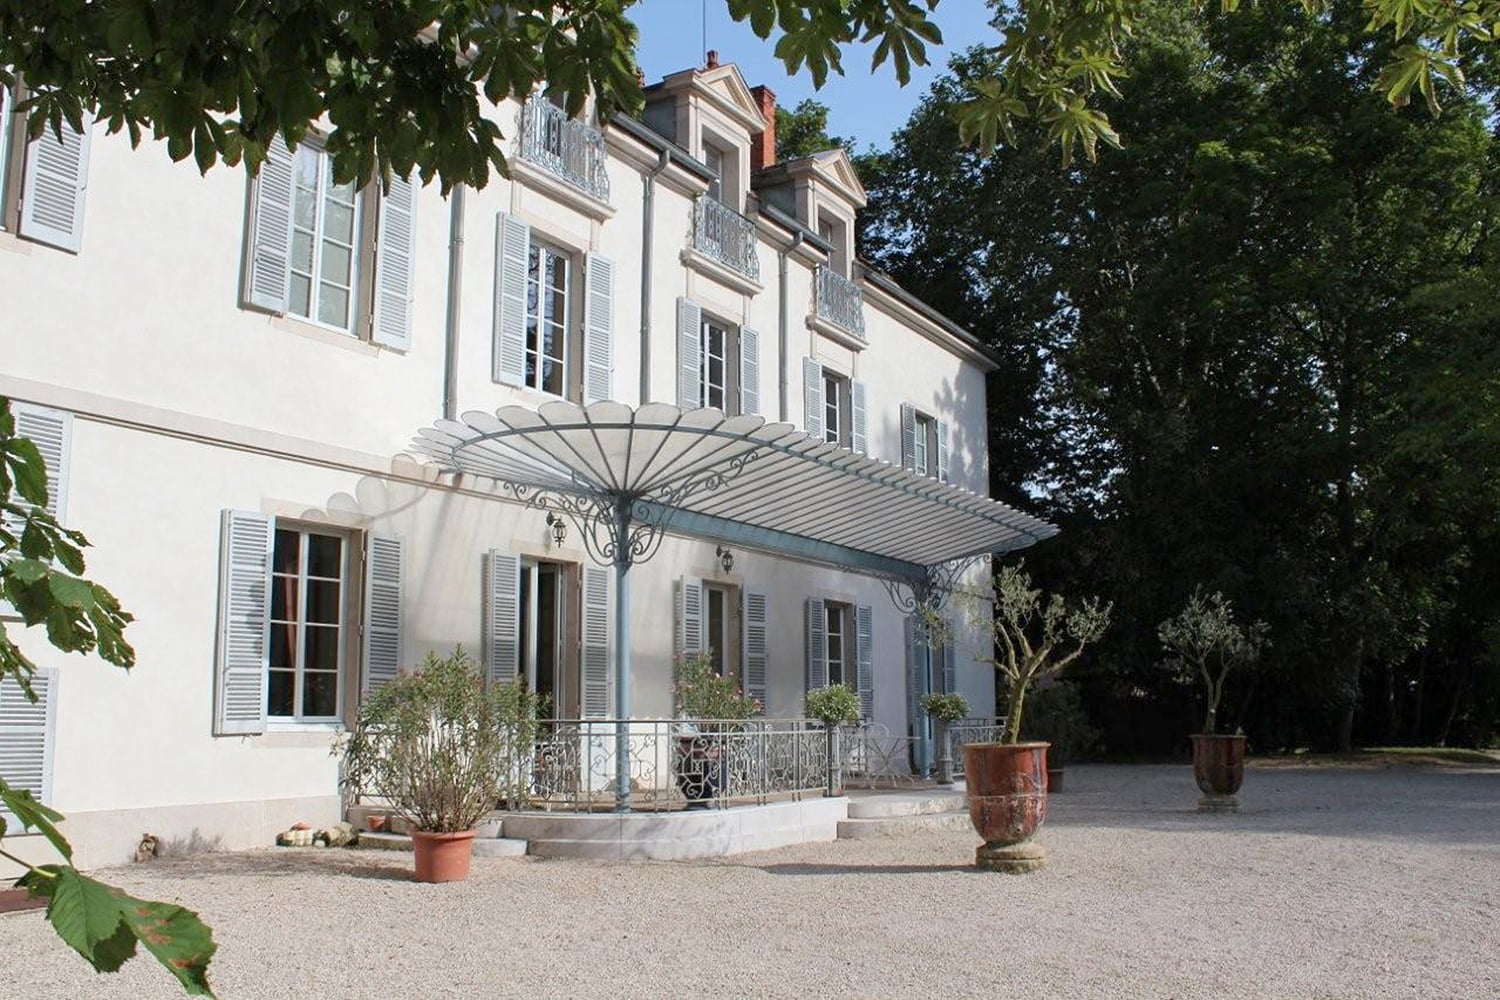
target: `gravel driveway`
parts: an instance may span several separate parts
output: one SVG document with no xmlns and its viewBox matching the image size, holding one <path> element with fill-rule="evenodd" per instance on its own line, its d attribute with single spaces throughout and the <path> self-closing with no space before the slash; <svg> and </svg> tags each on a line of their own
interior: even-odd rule
<svg viewBox="0 0 1500 1000">
<path fill-rule="evenodd" d="M 809 845 L 709 862 L 612 864 L 568 860 L 482 859 L 469 883 L 423 887 L 406 880 L 409 854 L 273 850 L 156 863 L 106 873 L 129 890 L 195 907 L 209 920 L 221 945 L 211 973 L 222 998 L 755 997 L 1378 998 L 1500 998 L 1500 770 L 1251 770 L 1238 816 L 1200 816 L 1187 767 L 1101 765 L 1073 768 L 1039 839 L 1049 850 L 1050 868 L 1028 877 L 980 873 L 970 868 L 976 837 L 936 832 L 907 839 Z M 32 912 L 0 917 L 0 995 L 31 998 L 154 998 L 180 995 L 150 958 L 133 959 L 118 976 L 96 976 Z"/>
</svg>

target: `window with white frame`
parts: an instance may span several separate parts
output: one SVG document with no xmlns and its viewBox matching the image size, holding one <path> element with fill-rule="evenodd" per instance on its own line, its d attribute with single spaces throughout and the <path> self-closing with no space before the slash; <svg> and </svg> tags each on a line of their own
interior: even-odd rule
<svg viewBox="0 0 1500 1000">
<path fill-rule="evenodd" d="M 915 419 L 915 434 L 913 440 L 913 470 L 920 476 L 936 475 L 936 470 L 930 457 L 936 450 L 936 423 L 931 417 L 918 413 Z"/>
<path fill-rule="evenodd" d="M 846 684 L 852 688 L 858 688 L 853 663 L 852 651 L 851 605 L 827 600 L 826 605 L 826 653 L 829 685 Z"/>
<path fill-rule="evenodd" d="M 569 255 L 544 243 L 533 240 L 529 248 L 525 322 L 526 336 L 525 386 L 556 396 L 567 397 L 571 395 L 571 353 L 573 324 L 572 293 L 573 266 Z"/>
<path fill-rule="evenodd" d="M 705 643 L 710 653 L 715 673 L 720 676 L 730 676 L 725 672 L 731 665 L 732 636 L 731 595 L 730 588 L 712 584 L 704 584 L 705 610 Z"/>
<path fill-rule="evenodd" d="M 719 409 L 727 414 L 737 414 L 740 409 L 738 386 L 739 376 L 740 334 L 737 326 L 705 316 L 701 325 L 702 335 L 700 351 L 700 380 L 701 392 L 700 405 Z"/>
<path fill-rule="evenodd" d="M 350 585 L 349 537 L 329 529 L 276 521 L 272 548 L 270 642 L 267 669 L 265 717 L 278 722 L 335 722 L 341 717 Z"/>
<path fill-rule="evenodd" d="M 850 381 L 847 377 L 823 368 L 824 394 L 824 410 L 823 433 L 827 442 L 845 447 L 851 447 L 852 413 L 850 397 Z"/>
<path fill-rule="evenodd" d="M 704 142 L 704 162 L 712 176 L 709 183 L 708 196 L 716 201 L 724 202 L 724 176 L 726 155 L 723 150 L 708 142 Z"/>
<path fill-rule="evenodd" d="M 354 332 L 355 326 L 361 234 L 361 195 L 352 182 L 339 184 L 334 177 L 331 157 L 319 147 L 307 142 L 294 153 L 292 239 L 288 312 L 342 332 Z"/>
</svg>

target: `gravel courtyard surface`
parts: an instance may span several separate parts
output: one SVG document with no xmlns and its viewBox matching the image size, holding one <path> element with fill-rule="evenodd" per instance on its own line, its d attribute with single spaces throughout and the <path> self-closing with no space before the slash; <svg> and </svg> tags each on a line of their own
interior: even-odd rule
<svg viewBox="0 0 1500 1000">
<path fill-rule="evenodd" d="M 213 925 L 219 949 L 211 975 L 222 998 L 748 997 L 1371 998 L 1500 998 L 1500 770 L 1251 770 L 1238 816 L 1200 816 L 1187 767 L 1095 766 L 1072 768 L 1039 839 L 1049 850 L 1050 869 L 1027 877 L 980 873 L 969 867 L 977 838 L 961 833 L 810 845 L 708 862 L 615 864 L 531 858 L 480 860 L 467 884 L 421 887 L 406 878 L 410 855 L 374 852 L 269 850 L 162 862 L 104 873 L 130 890 L 196 907 Z M 178 996 L 164 970 L 140 956 L 116 976 L 97 976 L 31 912 L 0 917 L 0 994 L 22 998 L 149 998 Z"/>
</svg>

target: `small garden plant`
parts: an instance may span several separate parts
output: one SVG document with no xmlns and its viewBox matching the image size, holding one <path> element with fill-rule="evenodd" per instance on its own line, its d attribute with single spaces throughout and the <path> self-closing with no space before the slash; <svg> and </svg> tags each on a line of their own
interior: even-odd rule
<svg viewBox="0 0 1500 1000">
<path fill-rule="evenodd" d="M 1261 620 L 1243 626 L 1238 620 L 1232 603 L 1219 591 L 1206 596 L 1197 588 L 1177 615 L 1161 623 L 1157 636 L 1168 653 L 1166 665 L 1188 684 L 1200 678 L 1205 686 L 1206 711 L 1203 732 L 1210 735 L 1218 732 L 1218 715 L 1228 675 L 1236 669 L 1248 669 L 1256 663 L 1269 642 L 1269 626 Z"/>
<path fill-rule="evenodd" d="M 818 720 L 828 727 L 857 723 L 861 717 L 862 711 L 858 694 L 846 684 L 837 684 L 808 692 L 805 699 L 805 711 L 808 716 Z"/>
<path fill-rule="evenodd" d="M 421 668 L 388 682 L 363 700 L 356 728 L 333 748 L 343 757 L 345 786 L 354 794 L 378 796 L 422 832 L 456 832 L 469 830 L 502 800 L 524 793 L 526 770 L 537 724 L 537 696 L 518 684 L 486 683 L 472 659 L 460 646 L 445 658 L 429 653 Z"/>
<path fill-rule="evenodd" d="M 673 688 L 675 709 L 679 718 L 691 720 L 741 720 L 750 718 L 762 712 L 762 705 L 757 699 L 747 696 L 733 677 L 719 675 L 716 671 L 711 650 L 678 658 L 676 666 L 676 681 Z"/>
<path fill-rule="evenodd" d="M 929 693 L 922 696 L 919 703 L 923 712 L 936 722 L 947 724 L 958 722 L 969 716 L 969 705 L 962 695 L 955 693 Z"/>
</svg>

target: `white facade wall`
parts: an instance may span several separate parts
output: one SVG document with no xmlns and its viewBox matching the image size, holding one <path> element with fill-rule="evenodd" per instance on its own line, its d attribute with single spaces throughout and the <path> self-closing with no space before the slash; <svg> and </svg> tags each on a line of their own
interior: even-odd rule
<svg viewBox="0 0 1500 1000">
<path fill-rule="evenodd" d="M 436 478 L 403 453 L 415 432 L 442 416 L 452 203 L 431 186 L 420 191 L 416 218 L 414 316 L 410 349 L 390 350 L 305 322 L 240 306 L 250 188 L 243 171 L 220 167 L 201 178 L 193 167 L 94 130 L 81 250 L 75 255 L 0 231 L 0 395 L 74 414 L 65 522 L 89 535 L 89 576 L 109 587 L 138 619 L 127 630 L 139 662 L 129 674 L 91 658 L 57 654 L 35 630 L 19 637 L 29 654 L 59 675 L 50 790 L 85 865 L 121 862 L 146 830 L 179 845 L 235 848 L 261 843 L 296 819 L 331 822 L 340 811 L 332 727 L 286 726 L 253 736 L 213 736 L 222 510 L 237 509 L 403 539 L 402 664 L 459 644 L 482 653 L 483 556 L 492 548 L 567 563 L 588 563 L 575 537 L 553 550 L 541 514 L 489 497 L 490 484 Z M 685 263 L 701 176 L 672 164 L 655 179 L 648 397 L 677 403 L 677 299 L 686 295 L 715 316 L 760 332 L 760 412 L 780 419 L 779 374 L 786 372 L 786 420 L 803 427 L 802 358 L 813 357 L 869 386 L 870 454 L 901 462 L 900 405 L 907 402 L 946 421 L 952 434 L 951 481 L 986 493 L 984 376 L 991 363 L 940 322 L 866 286 L 867 346 L 855 350 L 810 328 L 815 266 L 827 258 L 809 243 L 787 256 L 786 354 L 780 355 L 779 255 L 793 234 L 762 225 L 758 289 Z M 613 398 L 640 404 L 643 190 L 660 152 L 618 132 L 610 136 L 610 211 L 590 211 L 518 177 L 465 194 L 457 348 L 457 411 L 544 403 L 544 394 L 496 383 L 493 371 L 498 212 L 522 218 L 547 242 L 578 255 L 600 252 L 613 260 Z M 736 547 L 733 573 L 719 570 L 713 542 L 673 537 L 635 574 L 632 619 L 635 715 L 670 715 L 676 582 L 685 575 L 765 590 L 771 601 L 767 715 L 799 716 L 805 684 L 804 602 L 815 596 L 874 608 L 874 721 L 902 735 L 909 730 L 903 621 L 880 580 Z M 972 660 L 978 637 L 968 636 L 959 659 L 958 685 L 977 714 L 991 714 L 994 671 Z M 736 124 L 711 108 L 704 115 L 723 139 Z M 357 645 L 345 668 L 345 687 L 358 684 Z M 495 111 L 510 133 L 518 109 Z M 734 168 L 749 177 L 748 148 Z"/>
</svg>

